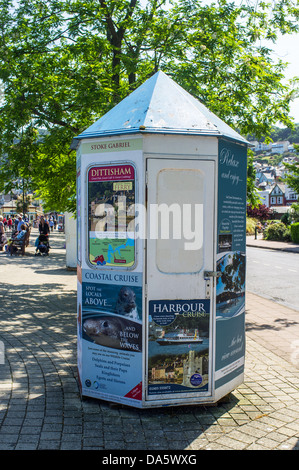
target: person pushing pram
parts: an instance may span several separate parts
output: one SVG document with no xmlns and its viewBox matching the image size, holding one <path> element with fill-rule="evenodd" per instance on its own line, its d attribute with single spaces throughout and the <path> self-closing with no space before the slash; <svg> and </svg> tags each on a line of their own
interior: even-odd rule
<svg viewBox="0 0 299 470">
<path fill-rule="evenodd" d="M 36 249 L 35 255 L 48 255 L 49 253 L 50 246 L 49 241 L 49 236 L 50 230 L 49 226 L 47 222 L 44 218 L 45 217 L 41 216 L 39 226 L 39 232 L 40 234 L 35 243 Z"/>
</svg>

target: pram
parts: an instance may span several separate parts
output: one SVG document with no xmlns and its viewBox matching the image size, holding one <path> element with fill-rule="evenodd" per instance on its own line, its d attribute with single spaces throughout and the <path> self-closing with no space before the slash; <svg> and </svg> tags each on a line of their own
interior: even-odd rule
<svg viewBox="0 0 299 470">
<path fill-rule="evenodd" d="M 36 249 L 35 256 L 39 255 L 41 256 L 45 256 L 49 255 L 49 249 L 50 249 L 48 237 L 47 235 L 41 234 L 36 241 Z"/>
</svg>

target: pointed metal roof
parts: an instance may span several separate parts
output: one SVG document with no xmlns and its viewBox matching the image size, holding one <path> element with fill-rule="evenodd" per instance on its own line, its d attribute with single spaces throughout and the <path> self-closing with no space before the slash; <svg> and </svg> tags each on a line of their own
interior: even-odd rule
<svg viewBox="0 0 299 470">
<path fill-rule="evenodd" d="M 225 136 L 241 142 L 248 143 L 244 138 L 210 111 L 199 101 L 192 96 L 163 72 L 159 71 L 83 132 L 75 138 L 72 144 L 72 149 L 77 147 L 76 141 L 81 139 L 132 133 L 143 132 L 174 134 L 209 135 L 214 136 Z"/>
</svg>

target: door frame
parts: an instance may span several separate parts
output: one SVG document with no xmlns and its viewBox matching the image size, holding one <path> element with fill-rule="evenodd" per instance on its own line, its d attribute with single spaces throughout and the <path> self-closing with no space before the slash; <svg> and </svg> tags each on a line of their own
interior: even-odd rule
<svg viewBox="0 0 299 470">
<path fill-rule="evenodd" d="M 191 393 L 172 394 L 159 396 L 153 396 L 156 398 L 149 398 L 148 391 L 148 361 L 149 315 L 149 301 L 147 285 L 148 281 L 148 269 L 147 256 L 148 246 L 146 237 L 145 241 L 144 260 L 144 285 L 145 299 L 144 352 L 143 379 L 144 387 L 143 394 L 144 408 L 165 405 L 184 405 L 184 403 L 210 403 L 214 402 L 215 396 L 215 376 L 216 318 L 216 280 L 211 278 L 210 312 L 209 353 L 209 384 L 208 391 L 204 392 L 199 396 L 195 396 Z M 153 159 L 157 160 L 202 161 L 213 162 L 214 166 L 214 175 L 213 228 L 212 233 L 213 239 L 212 243 L 213 271 L 217 270 L 216 269 L 217 239 L 217 223 L 218 171 L 217 156 L 210 156 L 187 155 L 183 157 L 183 155 L 144 153 L 145 169 L 145 191 L 144 198 L 146 210 L 148 211 L 148 162 Z M 147 220 L 146 222 L 146 234 L 147 232 Z"/>
</svg>

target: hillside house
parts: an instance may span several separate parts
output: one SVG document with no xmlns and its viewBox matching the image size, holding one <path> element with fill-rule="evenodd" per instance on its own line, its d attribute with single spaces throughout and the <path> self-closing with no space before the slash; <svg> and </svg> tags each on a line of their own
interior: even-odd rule
<svg viewBox="0 0 299 470">
<path fill-rule="evenodd" d="M 291 188 L 286 185 L 285 186 L 285 199 L 286 205 L 290 205 L 297 201 L 298 199 L 298 195 L 295 190 Z"/>
<path fill-rule="evenodd" d="M 272 143 L 272 147 L 271 152 L 273 154 L 283 154 L 283 153 L 288 151 L 290 144 L 290 142 L 288 141 L 280 141 L 278 142 Z"/>
<path fill-rule="evenodd" d="M 264 188 L 265 186 L 265 185 L 269 187 L 274 183 L 275 179 L 273 172 L 264 172 L 260 171 L 256 173 L 256 186 L 259 187 L 262 185 Z"/>
<path fill-rule="evenodd" d="M 284 185 L 276 183 L 272 188 L 269 193 L 269 207 L 278 206 L 285 206 L 285 190 Z"/>
</svg>

